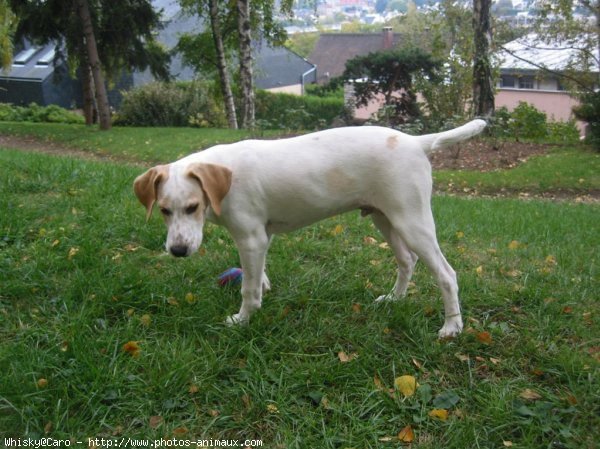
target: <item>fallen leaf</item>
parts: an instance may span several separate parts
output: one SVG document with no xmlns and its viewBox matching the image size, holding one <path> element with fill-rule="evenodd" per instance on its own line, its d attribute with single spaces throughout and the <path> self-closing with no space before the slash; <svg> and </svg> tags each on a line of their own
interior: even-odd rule
<svg viewBox="0 0 600 449">
<path fill-rule="evenodd" d="M 548 255 L 545 259 L 545 263 L 548 265 L 557 265 L 557 261 L 554 255 Z"/>
<path fill-rule="evenodd" d="M 414 358 L 412 358 L 412 362 L 418 369 L 422 369 L 422 364 Z"/>
<path fill-rule="evenodd" d="M 46 434 L 50 433 L 53 429 L 53 425 L 52 421 L 49 421 L 44 427 L 44 433 Z"/>
<path fill-rule="evenodd" d="M 490 357 L 489 359 L 494 365 L 498 365 L 501 361 L 501 360 L 496 358 Z"/>
<path fill-rule="evenodd" d="M 164 419 L 160 416 L 154 415 L 149 418 L 149 427 L 152 429 L 156 429 L 159 425 L 163 423 Z"/>
<path fill-rule="evenodd" d="M 512 447 L 513 445 L 512 441 L 504 440 L 503 441 L 503 446 L 506 447 Z"/>
<path fill-rule="evenodd" d="M 185 299 L 189 304 L 193 304 L 195 301 L 196 300 L 193 294 L 194 293 L 189 292 L 185 295 Z"/>
<path fill-rule="evenodd" d="M 483 273 L 483 266 L 479 265 L 481 266 L 478 266 L 475 270 L 477 274 L 481 276 Z"/>
<path fill-rule="evenodd" d="M 394 384 L 395 388 L 399 391 L 406 397 L 413 396 L 418 386 L 418 384 L 415 377 L 410 375 L 404 375 L 399 377 L 394 380 Z"/>
<path fill-rule="evenodd" d="M 448 417 L 448 410 L 444 409 L 432 409 L 428 414 L 428 416 L 439 419 L 443 421 L 446 421 Z"/>
<path fill-rule="evenodd" d="M 398 440 L 402 442 L 409 443 L 413 442 L 414 440 L 414 432 L 411 426 L 407 425 L 399 432 L 398 436 Z"/>
<path fill-rule="evenodd" d="M 338 357 L 341 363 L 347 363 L 357 358 L 358 354 L 355 352 L 348 354 L 344 351 L 340 351 L 339 353 L 338 351 Z"/>
<path fill-rule="evenodd" d="M 48 380 L 45 378 L 41 378 L 37 380 L 37 385 L 39 388 L 43 388 L 47 387 L 48 383 Z"/>
<path fill-rule="evenodd" d="M 275 414 L 279 413 L 278 407 L 274 404 L 268 404 L 267 407 L 267 411 L 270 413 Z"/>
<path fill-rule="evenodd" d="M 457 231 L 456 234 L 456 238 L 458 239 L 462 239 L 464 236 L 465 235 L 464 232 L 460 231 Z"/>
<path fill-rule="evenodd" d="M 528 400 L 532 400 L 534 401 L 542 398 L 542 396 L 536 392 L 532 390 L 527 388 L 522 391 L 519 395 L 520 398 Z"/>
<path fill-rule="evenodd" d="M 208 414 L 212 417 L 217 417 L 221 414 L 220 413 L 218 410 L 214 409 L 209 409 Z"/>
<path fill-rule="evenodd" d="M 576 397 L 572 394 L 568 394 L 565 398 L 565 399 L 570 405 L 574 406 L 578 404 L 578 401 Z"/>
<path fill-rule="evenodd" d="M 490 333 L 486 331 L 483 331 L 476 334 L 476 339 L 482 343 L 489 345 L 492 343 L 492 337 Z"/>
<path fill-rule="evenodd" d="M 195 384 L 191 384 L 189 388 L 188 389 L 188 393 L 191 395 L 198 393 L 199 389 L 199 387 Z"/>
<path fill-rule="evenodd" d="M 140 355 L 141 349 L 139 345 L 139 342 L 135 341 L 130 341 L 126 343 L 125 343 L 122 348 L 123 351 L 129 354 L 133 357 L 136 357 Z"/>
<path fill-rule="evenodd" d="M 151 317 L 149 314 L 145 314 L 141 316 L 140 319 L 141 324 L 145 326 L 145 327 L 149 327 L 151 323 Z"/>
<path fill-rule="evenodd" d="M 364 243 L 371 245 L 377 244 L 377 240 L 375 238 L 368 236 L 367 236 L 363 238 Z"/>
<path fill-rule="evenodd" d="M 355 313 L 360 313 L 362 308 L 362 305 L 358 303 L 353 303 L 352 306 L 352 311 Z"/>
<path fill-rule="evenodd" d="M 72 260 L 78 253 L 81 250 L 77 247 L 71 247 L 68 253 L 68 260 Z"/>
<path fill-rule="evenodd" d="M 331 235 L 336 236 L 340 234 L 344 231 L 344 226 L 340 224 L 339 224 L 335 226 L 335 228 L 331 231 Z"/>
<path fill-rule="evenodd" d="M 512 250 L 518 249 L 521 245 L 519 241 L 515 240 L 513 240 L 508 244 L 508 248 Z"/>
<path fill-rule="evenodd" d="M 182 427 L 175 428 L 172 433 L 176 436 L 182 436 L 188 433 L 188 429 L 186 427 L 182 426 Z"/>
<path fill-rule="evenodd" d="M 571 314 L 573 312 L 573 308 L 570 306 L 566 306 L 562 309 L 562 313 L 565 314 Z"/>
</svg>

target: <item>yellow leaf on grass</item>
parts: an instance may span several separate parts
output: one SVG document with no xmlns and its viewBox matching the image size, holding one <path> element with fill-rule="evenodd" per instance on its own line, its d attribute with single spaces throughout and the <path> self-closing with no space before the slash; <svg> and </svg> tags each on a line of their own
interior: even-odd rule
<svg viewBox="0 0 600 449">
<path fill-rule="evenodd" d="M 156 415 L 149 417 L 149 427 L 152 429 L 156 429 L 159 425 L 163 423 L 164 419 L 160 416 Z"/>
<path fill-rule="evenodd" d="M 428 414 L 428 416 L 439 419 L 445 422 L 448 418 L 448 410 L 444 409 L 432 409 Z"/>
<path fill-rule="evenodd" d="M 194 293 L 188 292 L 185 296 L 185 300 L 190 304 L 194 303 L 196 300 L 196 299 L 193 294 Z"/>
<path fill-rule="evenodd" d="M 135 341 L 130 341 L 126 343 L 125 343 L 122 348 L 123 351 L 129 354 L 133 357 L 136 357 L 140 355 L 141 349 L 139 345 L 139 342 Z"/>
<path fill-rule="evenodd" d="M 339 353 L 338 351 L 338 357 L 341 363 L 347 363 L 357 358 L 358 354 L 355 352 L 348 354 L 344 351 L 340 351 Z"/>
<path fill-rule="evenodd" d="M 511 447 L 513 446 L 513 442 L 508 440 L 504 440 L 503 442 L 503 446 L 506 447 Z"/>
<path fill-rule="evenodd" d="M 397 377 L 394 381 L 394 385 L 396 389 L 402 393 L 405 397 L 409 397 L 413 395 L 419 385 L 418 384 L 415 377 L 410 375 L 402 375 L 404 376 Z"/>
<path fill-rule="evenodd" d="M 508 244 L 508 248 L 512 250 L 518 249 L 521 245 L 517 240 L 513 240 Z"/>
<path fill-rule="evenodd" d="M 542 397 L 540 394 L 532 390 L 527 388 L 522 391 L 519 395 L 520 398 L 528 400 L 533 400 L 533 401 L 541 399 Z"/>
<path fill-rule="evenodd" d="M 267 407 L 267 411 L 270 413 L 275 414 L 279 413 L 278 407 L 274 404 L 268 404 Z"/>
<path fill-rule="evenodd" d="M 39 388 L 43 388 L 47 387 L 48 383 L 48 380 L 45 378 L 41 378 L 37 380 L 37 385 Z"/>
<path fill-rule="evenodd" d="M 78 253 L 81 250 L 77 247 L 71 247 L 68 253 L 68 260 L 72 260 Z"/>
<path fill-rule="evenodd" d="M 398 436 L 398 440 L 402 441 L 400 442 L 410 443 L 414 441 L 414 432 L 411 426 L 407 425 L 399 432 Z"/>
<path fill-rule="evenodd" d="M 140 317 L 140 321 L 143 326 L 148 327 L 150 326 L 152 319 L 150 315 L 149 314 L 145 314 Z"/>
<path fill-rule="evenodd" d="M 340 234 L 344 231 L 344 226 L 340 224 L 339 224 L 335 226 L 335 227 L 331 232 L 332 235 L 335 236 L 339 235 Z"/>
<path fill-rule="evenodd" d="M 479 265 L 481 266 L 478 266 L 475 270 L 477 274 L 481 276 L 483 273 L 483 266 Z"/>
</svg>

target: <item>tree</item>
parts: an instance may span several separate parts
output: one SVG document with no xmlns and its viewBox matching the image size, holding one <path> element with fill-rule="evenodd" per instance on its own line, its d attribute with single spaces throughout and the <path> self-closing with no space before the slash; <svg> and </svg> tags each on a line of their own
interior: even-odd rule
<svg viewBox="0 0 600 449">
<path fill-rule="evenodd" d="M 107 130 L 111 128 L 111 124 L 110 107 L 98 52 L 88 1 L 86 0 L 75 0 L 82 27 L 84 39 L 86 47 L 86 58 L 92 73 L 99 115 L 100 130 Z"/>
<path fill-rule="evenodd" d="M 251 24 L 250 17 L 250 0 L 237 0 L 238 29 L 239 37 L 240 82 L 242 93 L 242 128 L 253 128 L 255 117 L 255 105 L 253 81 Z"/>
<path fill-rule="evenodd" d="M 393 108 L 394 113 L 393 122 L 398 123 L 410 122 L 421 115 L 416 99 L 416 93 L 414 87 L 414 81 L 416 77 L 424 77 L 434 82 L 438 79 L 437 72 L 441 65 L 440 61 L 434 59 L 431 55 L 416 47 L 410 47 L 371 53 L 365 56 L 359 56 L 346 62 L 346 69 L 338 82 L 353 83 L 356 102 L 356 106 L 365 106 L 380 95 L 384 97 L 386 106 Z"/>
<path fill-rule="evenodd" d="M 12 11 L 7 1 L 8 0 L 0 0 L 0 69 L 5 69 L 9 68 L 12 60 L 13 52 L 13 37 L 18 21 L 16 16 Z"/>
<path fill-rule="evenodd" d="M 180 4 L 187 13 L 202 17 L 209 16 L 210 30 L 195 34 L 186 33 L 180 37 L 176 50 L 182 54 L 184 62 L 194 67 L 199 71 L 207 72 L 207 68 L 216 68 L 222 97 L 229 127 L 237 130 L 238 125 L 231 78 L 228 67 L 227 44 L 228 37 L 232 36 L 230 11 L 224 7 L 218 0 L 180 0 Z"/>
<path fill-rule="evenodd" d="M 237 53 L 240 79 L 242 111 L 241 122 L 243 127 L 252 127 L 254 119 L 254 92 L 252 76 L 252 54 L 254 37 L 259 36 L 270 45 L 283 45 L 287 36 L 283 27 L 275 17 L 276 9 L 274 0 L 238 0 L 230 2 L 219 2 L 215 0 L 179 0 L 184 10 L 201 17 L 208 17 L 211 22 L 210 32 L 212 36 L 208 40 L 206 31 L 194 35 L 190 34 L 181 37 L 177 47 L 184 57 L 184 61 L 200 71 L 206 72 L 207 66 L 218 70 L 219 80 L 231 126 L 233 119 L 230 115 L 233 105 L 229 98 L 233 99 L 233 95 L 226 87 L 231 81 L 227 68 L 231 53 Z M 293 0 L 280 0 L 278 4 L 280 13 L 287 15 L 291 14 Z M 206 47 L 211 41 L 211 48 Z M 215 27 L 216 22 L 219 26 Z"/>
<path fill-rule="evenodd" d="M 114 80 L 121 76 L 124 71 L 150 69 L 155 76 L 164 79 L 168 77 L 169 54 L 154 40 L 154 31 L 160 26 L 159 15 L 153 8 L 149 0 L 123 0 L 119 1 L 95 0 L 85 0 L 88 9 L 102 75 L 110 80 Z M 85 39 L 80 10 L 80 0 L 10 0 L 13 9 L 21 19 L 16 32 L 16 39 L 27 39 L 39 44 L 56 43 L 56 53 L 55 62 L 67 55 L 71 71 L 81 75 L 86 123 L 91 124 L 95 103 L 101 103 L 94 100 L 98 94 L 90 64 L 92 63 L 88 50 L 89 41 Z"/>
<path fill-rule="evenodd" d="M 473 0 L 473 19 L 474 41 L 473 74 L 473 93 L 474 115 L 484 117 L 493 115 L 495 107 L 494 96 L 494 87 L 490 57 L 490 50 L 492 45 L 491 8 L 492 0 Z"/>
</svg>

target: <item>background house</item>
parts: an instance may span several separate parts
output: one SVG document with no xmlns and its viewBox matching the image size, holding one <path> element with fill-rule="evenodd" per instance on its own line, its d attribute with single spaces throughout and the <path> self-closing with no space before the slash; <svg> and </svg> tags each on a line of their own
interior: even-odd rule
<svg viewBox="0 0 600 449">
<path fill-rule="evenodd" d="M 566 121 L 574 119 L 572 108 L 580 103 L 566 91 L 561 83 L 561 74 L 567 71 L 575 71 L 588 69 L 577 65 L 577 59 L 580 54 L 577 44 L 560 42 L 542 43 L 535 34 L 530 34 L 504 45 L 504 50 L 497 55 L 500 68 L 500 78 L 497 86 L 498 90 L 495 99 L 496 107 L 506 106 L 510 111 L 522 101 L 533 105 L 537 109 L 546 113 L 549 120 L 560 121 Z M 597 61 L 592 68 L 592 72 L 598 73 L 598 66 Z M 584 123 L 578 123 L 578 127 L 583 130 Z"/>
<path fill-rule="evenodd" d="M 80 107 L 82 103 L 80 79 L 71 77 L 65 60 L 55 60 L 56 44 L 52 43 L 44 46 L 37 46 L 24 41 L 22 50 L 17 53 L 10 68 L 5 71 L 0 71 L 0 102 L 24 105 L 34 102 L 41 105 L 56 104 L 65 108 Z M 255 70 L 255 86 L 261 89 L 299 94 L 303 93 L 304 85 L 316 81 L 315 65 L 288 49 L 283 47 L 274 48 L 265 43 L 259 43 L 254 47 Z M 181 34 L 201 31 L 204 27 L 204 23 L 196 17 L 191 17 L 183 13 L 178 3 L 171 0 L 153 0 L 154 7 L 162 11 L 163 26 L 157 38 L 167 49 L 171 49 L 176 45 Z M 122 76 L 108 91 L 110 106 L 118 109 L 122 98 L 121 91 L 144 85 L 155 80 L 148 69 L 147 71 L 124 72 Z M 184 65 L 181 56 L 174 54 L 169 69 L 172 78 L 179 81 L 192 81 L 197 75 L 192 68 Z"/>
<path fill-rule="evenodd" d="M 55 53 L 55 44 L 50 44 L 43 46 L 36 46 L 26 43 L 25 47 L 15 55 L 10 69 L 0 71 L 0 102 L 10 103 L 18 105 L 26 105 L 33 102 L 42 105 L 55 104 L 67 108 L 72 107 L 77 94 L 81 91 L 78 82 L 70 77 L 66 63 L 61 61 L 54 65 Z"/>
</svg>

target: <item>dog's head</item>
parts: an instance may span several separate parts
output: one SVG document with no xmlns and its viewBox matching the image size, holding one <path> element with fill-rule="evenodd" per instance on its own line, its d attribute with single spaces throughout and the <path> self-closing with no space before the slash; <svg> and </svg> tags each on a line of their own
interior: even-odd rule
<svg viewBox="0 0 600 449">
<path fill-rule="evenodd" d="M 140 202 L 147 208 L 147 221 L 151 216 L 154 204 L 158 205 L 168 229 L 166 248 L 173 255 L 179 257 L 189 256 L 197 251 L 202 242 L 203 234 L 202 230 L 206 212 L 209 205 L 215 215 L 221 216 L 222 202 L 231 187 L 232 173 L 228 168 L 218 165 L 202 163 L 194 163 L 184 166 L 179 164 L 161 165 L 152 168 L 134 180 L 134 191 Z"/>
</svg>

